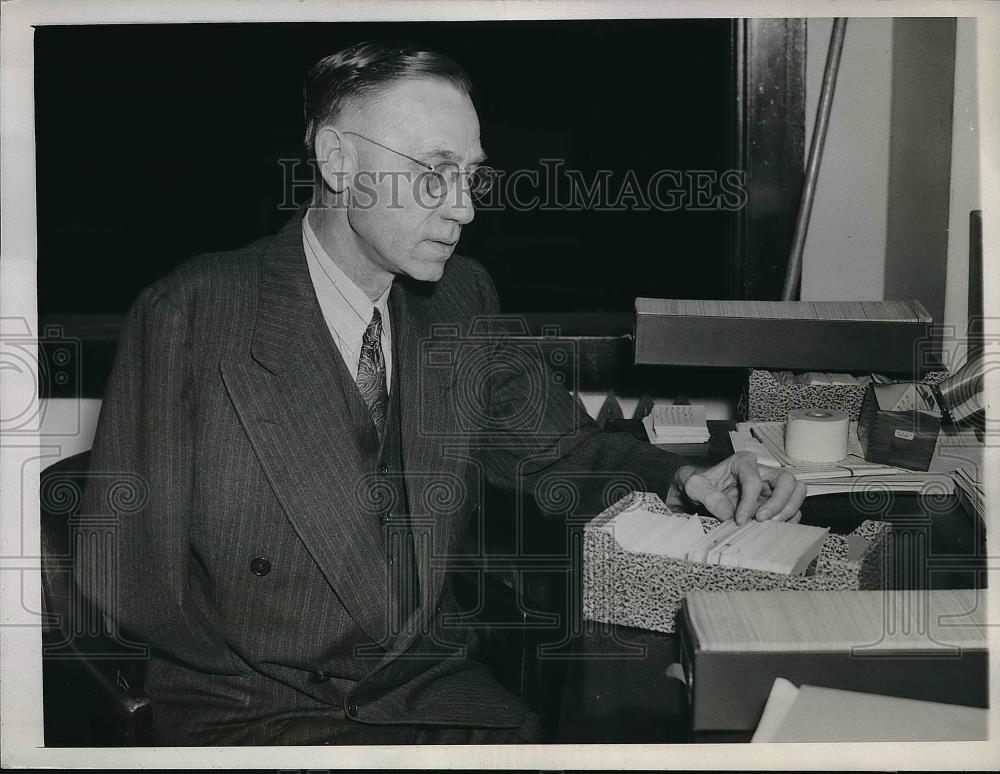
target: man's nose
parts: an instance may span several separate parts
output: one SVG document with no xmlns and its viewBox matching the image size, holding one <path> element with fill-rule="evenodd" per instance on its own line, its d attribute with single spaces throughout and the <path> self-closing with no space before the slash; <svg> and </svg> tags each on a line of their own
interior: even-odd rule
<svg viewBox="0 0 1000 774">
<path fill-rule="evenodd" d="M 454 221 L 461 225 L 465 225 L 471 222 L 476 214 L 470 189 L 466 180 L 459 178 L 449 189 L 439 212 L 446 218 Z"/>
</svg>

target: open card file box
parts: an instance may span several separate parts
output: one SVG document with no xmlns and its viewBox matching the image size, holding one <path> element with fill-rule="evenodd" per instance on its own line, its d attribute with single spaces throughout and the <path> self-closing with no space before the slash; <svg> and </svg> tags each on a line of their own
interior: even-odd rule
<svg viewBox="0 0 1000 774">
<path fill-rule="evenodd" d="M 590 521 L 584 528 L 583 547 L 583 614 L 586 619 L 671 633 L 675 630 L 675 619 L 685 593 L 697 589 L 840 589 L 880 588 L 882 579 L 885 538 L 890 526 L 883 522 L 865 521 L 850 535 L 828 534 L 817 559 L 813 575 L 793 576 L 745 568 L 701 564 L 654 554 L 624 550 L 602 526 L 630 507 L 641 507 L 652 512 L 671 513 L 660 498 L 653 493 L 633 493 L 621 499 Z M 701 519 L 706 530 L 716 529 L 721 523 L 708 517 Z"/>
<path fill-rule="evenodd" d="M 927 472 L 933 457 L 942 424 L 942 415 L 932 388 L 924 384 L 903 383 L 887 385 L 868 385 L 859 420 L 859 438 L 867 461 Z"/>
<path fill-rule="evenodd" d="M 692 592 L 684 601 L 680 630 L 680 652 L 691 703 L 692 731 L 749 731 L 757 726 L 775 678 L 781 677 L 793 683 L 976 707 L 988 706 L 986 600 L 984 589 L 904 591 Z"/>
</svg>

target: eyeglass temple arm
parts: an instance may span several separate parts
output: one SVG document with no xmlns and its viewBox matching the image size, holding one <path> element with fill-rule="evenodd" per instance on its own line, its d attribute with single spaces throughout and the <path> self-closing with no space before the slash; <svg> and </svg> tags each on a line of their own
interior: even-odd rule
<svg viewBox="0 0 1000 774">
<path fill-rule="evenodd" d="M 401 152 L 363 135 L 359 133 L 343 129 L 340 133 L 345 134 L 353 135 L 372 143 L 379 147 L 394 153 L 415 163 L 425 168 L 430 171 L 433 171 L 433 166 L 429 165 L 425 162 L 419 160 Z"/>
</svg>

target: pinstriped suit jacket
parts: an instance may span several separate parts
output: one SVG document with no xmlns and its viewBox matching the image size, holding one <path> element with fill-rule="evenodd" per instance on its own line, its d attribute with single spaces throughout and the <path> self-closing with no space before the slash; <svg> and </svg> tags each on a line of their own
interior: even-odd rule
<svg viewBox="0 0 1000 774">
<path fill-rule="evenodd" d="M 636 486 L 663 491 L 680 460 L 630 438 L 601 432 L 562 388 L 554 386 L 536 354 L 498 339 L 496 293 L 487 273 L 474 261 L 454 256 L 437 284 L 395 282 L 390 298 L 394 340 L 394 385 L 400 397 L 406 485 L 417 536 L 421 605 L 400 632 L 389 628 L 385 528 L 376 517 L 386 504 L 363 462 L 351 415 L 361 402 L 326 327 L 310 281 L 301 240 L 301 212 L 278 233 L 238 251 L 195 258 L 142 292 L 129 315 L 105 397 L 92 455 L 92 471 L 141 477 L 145 487 L 122 508 L 120 488 L 95 481 L 85 491 L 83 514 L 117 514 L 111 554 L 88 553 L 78 558 L 78 581 L 128 636 L 153 646 L 146 682 L 161 743 L 267 743 L 271 730 L 300 717 L 342 719 L 346 714 L 361 722 L 514 727 L 526 709 L 467 656 L 472 639 L 447 617 L 456 610 L 444 578 L 448 558 L 457 552 L 469 519 L 480 516 L 483 481 L 536 491 L 561 477 L 597 508 L 602 495 L 582 474 L 592 470 L 623 471 Z M 111 580 L 93 582 L 103 571 Z"/>
</svg>

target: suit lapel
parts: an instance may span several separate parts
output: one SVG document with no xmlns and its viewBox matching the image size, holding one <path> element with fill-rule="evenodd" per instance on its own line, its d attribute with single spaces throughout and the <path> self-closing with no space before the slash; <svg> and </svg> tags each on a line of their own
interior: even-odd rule
<svg viewBox="0 0 1000 774">
<path fill-rule="evenodd" d="M 397 278 L 390 295 L 394 360 L 393 381 L 399 391 L 399 401 L 404 463 L 412 525 L 417 545 L 416 553 L 420 586 L 421 605 L 401 631 L 391 652 L 396 653 L 406 649 L 426 626 L 433 615 L 434 600 L 438 598 L 445 577 L 441 567 L 435 573 L 431 565 L 435 556 L 439 563 L 447 557 L 456 519 L 442 517 L 428 510 L 428 496 L 436 485 L 447 484 L 448 478 L 454 474 L 459 463 L 444 456 L 442 440 L 423 430 L 421 424 L 429 421 L 426 412 L 443 408 L 442 397 L 447 386 L 438 369 L 423 368 L 422 342 L 431 336 L 433 323 L 438 320 L 433 310 L 431 290 Z"/>
<path fill-rule="evenodd" d="M 347 393 L 348 372 L 326 326 L 310 278 L 302 244 L 301 218 L 296 218 L 276 235 L 264 263 L 261 292 L 252 342 L 253 362 L 223 363 L 223 379 L 246 432 L 273 489 L 292 524 L 345 608 L 375 641 L 383 641 L 387 633 L 388 594 L 384 544 L 377 519 L 365 515 L 356 487 L 366 472 L 355 439 Z"/>
</svg>

